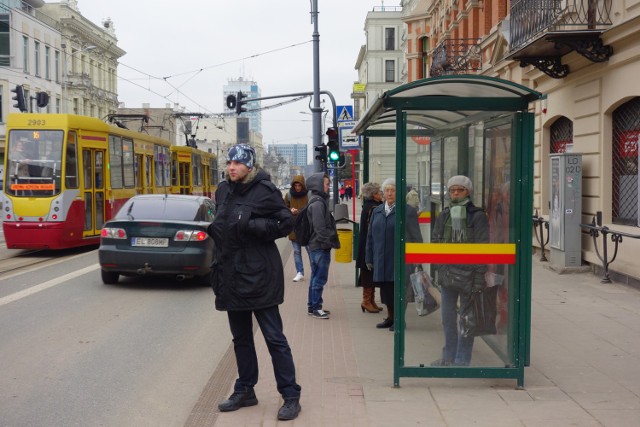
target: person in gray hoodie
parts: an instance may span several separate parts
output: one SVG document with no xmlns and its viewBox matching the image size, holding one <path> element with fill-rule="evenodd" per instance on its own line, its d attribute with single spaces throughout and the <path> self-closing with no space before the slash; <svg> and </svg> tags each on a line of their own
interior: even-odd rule
<svg viewBox="0 0 640 427">
<path fill-rule="evenodd" d="M 328 319 L 330 312 L 323 309 L 323 301 L 322 297 L 323 289 L 328 279 L 328 274 L 330 263 L 330 249 L 340 247 L 335 221 L 329 209 L 328 203 L 329 195 L 329 178 L 322 172 L 311 175 L 306 181 L 307 189 L 311 192 L 306 213 L 309 217 L 312 231 L 308 246 L 311 264 L 311 278 L 309 283 L 308 304 L 308 314 L 318 319 Z"/>
</svg>

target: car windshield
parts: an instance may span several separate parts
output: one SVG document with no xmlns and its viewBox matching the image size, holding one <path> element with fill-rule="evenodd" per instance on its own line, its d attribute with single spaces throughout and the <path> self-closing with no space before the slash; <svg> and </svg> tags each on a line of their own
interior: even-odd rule
<svg viewBox="0 0 640 427">
<path fill-rule="evenodd" d="M 191 221 L 198 220 L 200 205 L 196 199 L 174 198 L 132 198 L 121 208 L 115 218 L 119 220 L 168 220 Z"/>
</svg>

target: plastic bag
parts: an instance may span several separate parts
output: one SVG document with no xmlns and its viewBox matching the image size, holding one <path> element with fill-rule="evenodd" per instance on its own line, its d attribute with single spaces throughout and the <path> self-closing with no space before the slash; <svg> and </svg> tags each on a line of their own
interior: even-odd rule
<svg viewBox="0 0 640 427">
<path fill-rule="evenodd" d="M 432 286 L 430 277 L 426 271 L 423 271 L 421 267 L 418 267 L 415 272 L 410 275 L 410 279 L 415 297 L 415 305 L 418 316 L 425 316 L 437 310 L 440 306 L 440 293 L 438 289 Z"/>
<path fill-rule="evenodd" d="M 497 298 L 497 293 L 498 287 L 489 287 L 481 292 L 476 292 L 472 293 L 466 305 L 460 309 L 460 334 L 464 337 L 473 337 L 496 334 Z"/>
</svg>

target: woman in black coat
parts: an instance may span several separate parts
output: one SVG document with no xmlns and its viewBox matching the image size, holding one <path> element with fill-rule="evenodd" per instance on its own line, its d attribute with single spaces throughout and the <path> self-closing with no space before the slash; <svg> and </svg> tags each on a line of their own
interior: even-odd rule
<svg viewBox="0 0 640 427">
<path fill-rule="evenodd" d="M 375 303 L 375 286 L 373 282 L 373 272 L 367 268 L 365 258 L 367 236 L 371 211 L 382 203 L 382 195 L 380 185 L 376 183 L 367 183 L 362 187 L 363 204 L 360 221 L 358 248 L 356 266 L 359 270 L 358 282 L 357 286 L 363 287 L 363 297 L 361 305 L 362 312 L 376 313 L 383 310 Z"/>
</svg>

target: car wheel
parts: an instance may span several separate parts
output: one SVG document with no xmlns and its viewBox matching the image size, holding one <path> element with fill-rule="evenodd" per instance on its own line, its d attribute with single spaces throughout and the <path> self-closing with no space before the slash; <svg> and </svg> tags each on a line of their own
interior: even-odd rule
<svg viewBox="0 0 640 427">
<path fill-rule="evenodd" d="M 109 271 L 101 270 L 101 277 L 104 284 L 114 284 L 118 283 L 119 277 L 119 273 Z"/>
</svg>

